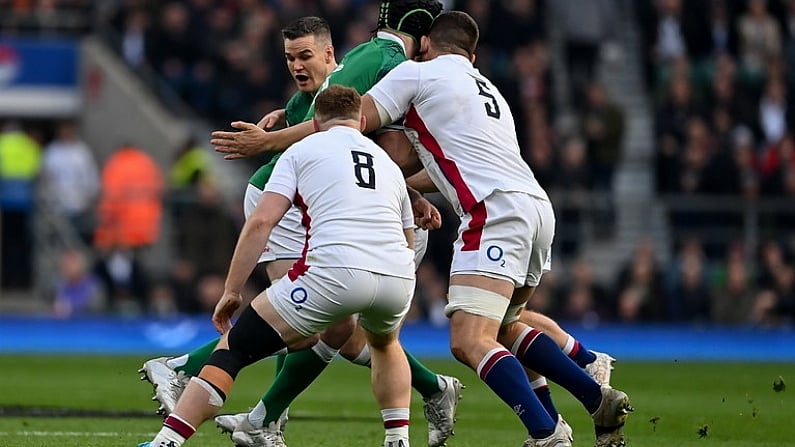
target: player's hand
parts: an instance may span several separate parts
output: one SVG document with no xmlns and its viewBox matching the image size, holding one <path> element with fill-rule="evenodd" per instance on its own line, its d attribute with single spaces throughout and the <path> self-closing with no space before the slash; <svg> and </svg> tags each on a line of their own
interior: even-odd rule
<svg viewBox="0 0 795 447">
<path fill-rule="evenodd" d="M 257 126 L 263 129 L 268 130 L 279 124 L 284 122 L 285 116 L 285 109 L 279 109 L 268 113 L 257 123 Z"/>
<path fill-rule="evenodd" d="M 437 208 L 429 201 L 423 197 L 420 196 L 412 201 L 412 208 L 414 213 L 415 223 L 418 227 L 427 230 L 440 229 L 442 222 L 441 215 Z"/>
<path fill-rule="evenodd" d="M 265 151 L 269 140 L 268 133 L 263 129 L 252 123 L 238 121 L 231 123 L 231 126 L 239 131 L 213 131 L 211 142 L 216 151 L 226 154 L 224 159 L 235 159 L 244 158 L 256 155 Z"/>
<path fill-rule="evenodd" d="M 240 307 L 242 303 L 242 296 L 238 293 L 234 293 L 225 291 L 223 295 L 215 307 L 212 318 L 213 324 L 218 332 L 222 334 L 226 333 L 232 326 L 231 318 Z"/>
</svg>

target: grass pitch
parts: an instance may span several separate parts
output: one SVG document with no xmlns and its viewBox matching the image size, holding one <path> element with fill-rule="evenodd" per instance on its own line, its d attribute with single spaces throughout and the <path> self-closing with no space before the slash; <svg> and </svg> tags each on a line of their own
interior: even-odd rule
<svg viewBox="0 0 795 447">
<path fill-rule="evenodd" d="M 618 362 L 613 375 L 613 385 L 626 391 L 636 409 L 625 429 L 630 447 L 684 446 L 759 447 L 795 446 L 795 389 L 774 390 L 774 382 L 781 376 L 785 382 L 795 380 L 795 364 L 646 363 Z M 136 370 L 146 357 L 52 356 L 28 356 L 6 355 L 0 357 L 0 447 L 87 446 L 129 447 L 151 438 L 160 426 L 161 418 L 153 414 L 156 404 L 151 401 L 151 385 L 138 381 Z M 380 416 L 370 391 L 368 370 L 336 359 L 322 377 L 292 405 L 286 437 L 287 445 L 323 447 L 378 447 L 382 442 Z M 527 436 L 517 419 L 471 372 L 453 361 L 428 361 L 428 365 L 440 373 L 457 375 L 467 386 L 459 408 L 456 434 L 448 443 L 450 447 L 520 446 Z M 224 412 L 245 411 L 255 402 L 273 378 L 273 361 L 266 361 L 243 371 L 225 406 Z M 593 445 L 592 425 L 584 409 L 565 391 L 553 385 L 553 396 L 559 409 L 574 429 L 575 446 Z M 232 446 L 232 442 L 208 421 L 185 446 Z M 415 447 L 426 445 L 427 436 L 421 398 L 415 393 L 412 405 L 411 441 Z"/>
</svg>

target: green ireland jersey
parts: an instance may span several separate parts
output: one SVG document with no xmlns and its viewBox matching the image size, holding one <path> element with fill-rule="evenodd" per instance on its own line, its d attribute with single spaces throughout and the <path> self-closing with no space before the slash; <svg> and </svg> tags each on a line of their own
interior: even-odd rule
<svg viewBox="0 0 795 447">
<path fill-rule="evenodd" d="M 354 88 L 359 94 L 363 95 L 396 66 L 407 59 L 402 42 L 396 37 L 384 33 L 350 50 L 344 57 L 341 62 L 323 83 L 318 93 L 330 85 L 342 85 Z M 306 119 L 314 117 L 314 104 L 312 104 Z"/>
<path fill-rule="evenodd" d="M 295 125 L 303 121 L 307 114 L 311 106 L 314 96 L 313 94 L 297 91 L 289 100 L 285 108 L 285 118 L 287 126 Z M 280 152 L 273 155 L 270 161 L 259 168 L 249 179 L 249 183 L 262 191 L 273 171 L 274 167 L 283 152 Z"/>
</svg>

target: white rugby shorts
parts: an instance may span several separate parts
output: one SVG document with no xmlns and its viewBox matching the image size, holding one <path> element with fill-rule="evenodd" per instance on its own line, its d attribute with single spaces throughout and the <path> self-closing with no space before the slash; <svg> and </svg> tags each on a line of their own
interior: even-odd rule
<svg viewBox="0 0 795 447">
<path fill-rule="evenodd" d="M 294 280 L 286 276 L 266 290 L 267 297 L 281 317 L 296 331 L 306 337 L 322 332 L 332 323 L 348 315 L 359 314 L 359 324 L 365 329 L 376 334 L 383 335 L 391 333 L 398 329 L 409 308 L 413 295 L 415 280 L 384 275 L 357 269 L 311 266 L 308 270 Z"/>
<path fill-rule="evenodd" d="M 513 281 L 516 287 L 529 286 L 537 286 L 543 273 L 548 272 L 551 266 L 551 248 L 554 237 L 555 225 L 554 211 L 550 202 L 522 192 L 508 192 L 496 191 L 477 204 L 470 212 L 462 217 L 458 238 L 455 242 L 450 275 L 461 274 L 475 274 Z"/>
<path fill-rule="evenodd" d="M 303 251 L 306 238 L 306 232 L 305 228 L 302 224 L 302 213 L 299 208 L 293 205 L 290 208 L 278 224 L 272 231 L 267 244 L 258 261 L 259 263 L 268 262 L 280 259 L 299 259 Z M 248 219 L 248 213 L 252 212 L 264 192 L 249 183 L 245 192 L 244 203 Z"/>
</svg>

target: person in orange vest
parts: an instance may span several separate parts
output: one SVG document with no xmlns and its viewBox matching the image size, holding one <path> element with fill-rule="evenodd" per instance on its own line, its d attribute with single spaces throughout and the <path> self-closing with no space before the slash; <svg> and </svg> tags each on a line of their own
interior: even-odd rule
<svg viewBox="0 0 795 447">
<path fill-rule="evenodd" d="M 163 206 L 164 179 L 160 169 L 152 158 L 141 149 L 128 145 L 120 148 L 108 159 L 102 171 L 101 180 L 101 193 L 97 211 L 98 222 L 94 240 L 96 247 L 100 249 L 123 248 L 142 248 L 153 244 L 159 238 Z"/>
</svg>

